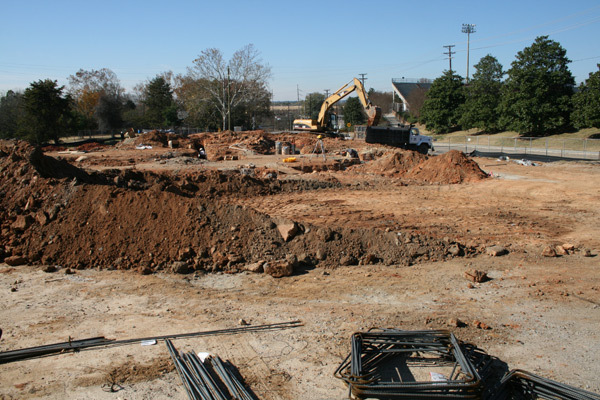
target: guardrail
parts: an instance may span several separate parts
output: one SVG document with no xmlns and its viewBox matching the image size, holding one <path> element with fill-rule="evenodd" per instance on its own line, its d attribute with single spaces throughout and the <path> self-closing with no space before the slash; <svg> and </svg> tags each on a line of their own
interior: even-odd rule
<svg viewBox="0 0 600 400">
<path fill-rule="evenodd" d="M 434 148 L 438 151 L 458 150 L 468 153 L 475 151 L 491 156 L 498 155 L 510 155 L 514 157 L 544 159 L 550 161 L 556 159 L 600 160 L 600 139 L 559 138 L 515 137 L 497 137 L 493 135 L 480 135 L 476 136 L 467 136 L 439 138 L 434 142 Z"/>
</svg>

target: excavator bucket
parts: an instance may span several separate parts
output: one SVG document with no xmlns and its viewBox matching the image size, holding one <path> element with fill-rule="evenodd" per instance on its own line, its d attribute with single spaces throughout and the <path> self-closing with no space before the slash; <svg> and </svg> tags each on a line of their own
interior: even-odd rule
<svg viewBox="0 0 600 400">
<path fill-rule="evenodd" d="M 381 108 L 376 106 L 372 106 L 367 112 L 368 116 L 367 126 L 377 126 L 381 118 L 382 114 Z"/>
</svg>

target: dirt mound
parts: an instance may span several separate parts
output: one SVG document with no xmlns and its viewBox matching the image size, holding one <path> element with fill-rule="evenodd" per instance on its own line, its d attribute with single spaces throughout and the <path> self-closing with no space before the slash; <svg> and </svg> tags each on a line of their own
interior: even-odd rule
<svg viewBox="0 0 600 400">
<path fill-rule="evenodd" d="M 169 140 L 177 141 L 181 137 L 174 134 L 169 133 L 165 133 L 155 130 L 154 131 L 148 132 L 136 137 L 134 141 L 135 145 L 153 145 L 165 147 L 168 145 Z"/>
<path fill-rule="evenodd" d="M 403 177 L 432 183 L 453 184 L 477 181 L 487 178 L 487 174 L 482 170 L 476 162 L 468 158 L 463 152 L 452 150 L 442 155 L 431 157 L 409 170 Z"/>
<path fill-rule="evenodd" d="M 68 149 L 67 148 L 61 145 L 51 144 L 49 145 L 44 146 L 40 149 L 44 152 L 54 152 L 65 151 Z"/>
<path fill-rule="evenodd" d="M 1 142 L 0 147 L 0 171 L 4 184 L 1 190 L 0 209 L 0 261 L 6 257 L 20 258 L 29 263 L 55 264 L 72 268 L 100 268 L 137 269 L 147 272 L 162 270 L 174 271 L 213 270 L 235 271 L 246 263 L 281 260 L 293 254 L 298 264 L 323 266 L 352 265 L 361 261 L 365 263 L 408 264 L 428 259 L 442 259 L 446 257 L 448 244 L 439 240 L 415 235 L 406 238 L 393 232 L 342 228 L 295 225 L 294 236 L 286 241 L 278 228 L 279 223 L 268 215 L 250 208 L 234 205 L 226 198 L 245 195 L 273 194 L 283 190 L 307 190 L 339 186 L 339 182 L 284 182 L 273 179 L 263 179 L 235 172 L 227 173 L 211 171 L 180 176 L 155 174 L 146 172 L 113 170 L 92 174 L 48 156 L 22 142 Z"/>
<path fill-rule="evenodd" d="M 385 153 L 379 158 L 371 162 L 368 167 L 369 172 L 381 173 L 385 175 L 403 175 L 413 168 L 427 159 L 427 156 L 426 156 L 414 151 L 402 150 L 395 151 L 389 151 Z"/>
<path fill-rule="evenodd" d="M 421 182 L 445 184 L 455 184 L 476 181 L 486 178 L 487 174 L 480 169 L 479 165 L 461 152 L 454 150 L 439 156 L 426 156 L 414 151 L 404 150 L 386 151 L 381 157 L 376 158 L 377 154 L 371 152 L 361 155 L 364 160 L 375 159 L 360 166 L 351 167 L 352 170 L 378 174 L 390 177 L 396 177 Z"/>
<path fill-rule="evenodd" d="M 374 230 L 336 229 L 298 225 L 299 233 L 289 242 L 284 241 L 272 217 L 255 210 L 229 204 L 220 200 L 209 200 L 184 197 L 168 191 L 145 190 L 135 191 L 99 185 L 66 186 L 63 190 L 61 209 L 55 219 L 44 224 L 31 217 L 31 226 L 24 229 L 17 240 L 7 244 L 30 261 L 39 261 L 44 264 L 56 264 L 73 268 L 100 268 L 170 270 L 234 271 L 248 263 L 285 259 L 290 253 L 307 265 L 336 266 L 342 263 L 356 264 L 367 257 L 365 262 L 395 264 L 409 264 L 420 259 L 444 259 L 447 247 L 441 241 L 415 237 L 411 243 L 400 242 L 397 234 Z M 40 212 L 30 207 L 30 212 Z"/>
<path fill-rule="evenodd" d="M 77 146 L 77 150 L 82 151 L 88 152 L 97 151 L 113 147 L 111 146 L 96 142 L 88 142 L 90 143 L 85 143 L 81 145 Z"/>
<path fill-rule="evenodd" d="M 58 160 L 52 157 L 46 156 L 40 148 L 34 148 L 26 142 L 18 141 L 0 141 L 0 156 L 2 159 L 2 171 L 5 176 L 12 175 L 12 179 L 8 177 L 7 183 L 18 182 L 28 184 L 39 177 L 61 179 L 65 178 L 77 180 L 90 183 L 94 182 L 98 183 L 102 181 L 102 177 L 97 174 L 89 174 L 85 171 L 72 165 L 64 160 Z M 19 175 L 22 179 L 16 179 Z"/>
</svg>

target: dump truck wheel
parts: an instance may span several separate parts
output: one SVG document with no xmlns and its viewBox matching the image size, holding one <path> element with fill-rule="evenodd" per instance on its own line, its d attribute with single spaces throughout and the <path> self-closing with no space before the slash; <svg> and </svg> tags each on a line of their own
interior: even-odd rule
<svg viewBox="0 0 600 400">
<path fill-rule="evenodd" d="M 427 155 L 429 150 L 429 146 L 425 144 L 421 144 L 420 146 L 419 144 L 417 151 L 422 154 Z"/>
</svg>

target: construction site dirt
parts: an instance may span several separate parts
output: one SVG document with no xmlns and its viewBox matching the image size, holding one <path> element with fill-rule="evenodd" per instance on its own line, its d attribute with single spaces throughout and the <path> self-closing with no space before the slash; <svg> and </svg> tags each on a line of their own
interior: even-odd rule
<svg viewBox="0 0 600 400">
<path fill-rule="evenodd" d="M 186 137 L 153 132 L 112 145 L 87 143 L 79 147 L 51 146 L 37 149 L 24 142 L 0 141 L 0 292 L 0 352 L 99 336 L 118 340 L 268 324 L 300 320 L 303 326 L 271 331 L 254 331 L 174 340 L 177 349 L 215 354 L 232 362 L 260 399 L 344 399 L 349 390 L 332 375 L 349 350 L 351 333 L 375 327 L 411 330 L 450 329 L 460 340 L 476 345 L 508 365 L 600 394 L 600 262 L 600 162 L 564 162 L 522 165 L 508 160 L 474 158 L 456 151 L 434 156 L 351 140 L 323 138 L 326 154 L 312 154 L 318 139 L 312 134 L 251 132 L 200 133 Z M 126 345 L 0 364 L 0 399 L 46 398 L 147 399 L 187 397 L 162 341 L 152 346 Z M 289 154 L 275 154 L 282 143 Z M 201 148 L 207 159 L 197 157 Z"/>
</svg>

